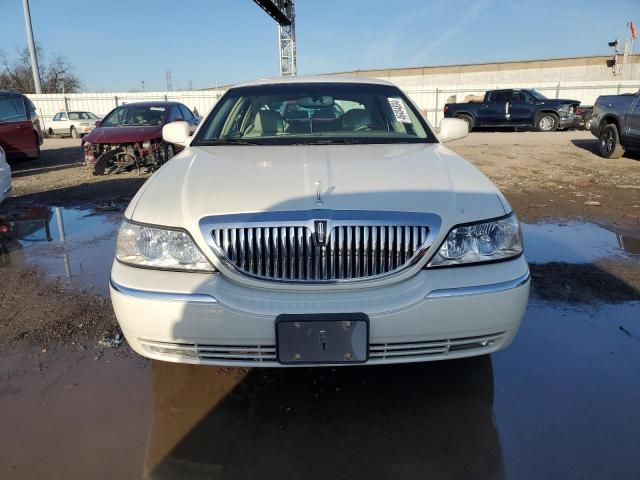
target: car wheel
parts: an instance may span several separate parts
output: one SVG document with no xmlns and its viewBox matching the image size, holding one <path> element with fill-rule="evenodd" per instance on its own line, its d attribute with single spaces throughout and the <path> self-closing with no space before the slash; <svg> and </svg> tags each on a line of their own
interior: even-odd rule
<svg viewBox="0 0 640 480">
<path fill-rule="evenodd" d="M 75 139 L 79 137 L 78 133 L 75 127 L 71 127 L 70 132 L 71 137 Z"/>
<path fill-rule="evenodd" d="M 616 124 L 608 124 L 601 129 L 599 140 L 599 152 L 602 157 L 614 159 L 619 158 L 624 154 L 624 148 L 620 142 L 618 130 Z"/>
<path fill-rule="evenodd" d="M 584 129 L 586 130 L 590 130 L 591 129 L 592 119 L 588 119 L 590 120 L 585 121 L 584 125 Z"/>
<path fill-rule="evenodd" d="M 458 119 L 464 120 L 467 124 L 468 128 L 468 132 L 471 132 L 475 126 L 473 118 L 469 115 L 463 114 L 457 116 Z"/>
<path fill-rule="evenodd" d="M 559 125 L 559 121 L 558 116 L 552 113 L 543 113 L 538 116 L 536 123 L 536 127 L 537 131 L 546 132 L 551 132 L 557 130 Z"/>
</svg>

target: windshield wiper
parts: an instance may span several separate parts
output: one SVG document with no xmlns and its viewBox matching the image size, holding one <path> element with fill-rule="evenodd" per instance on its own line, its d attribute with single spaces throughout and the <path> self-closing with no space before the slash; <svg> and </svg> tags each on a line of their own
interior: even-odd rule
<svg viewBox="0 0 640 480">
<path fill-rule="evenodd" d="M 362 140 L 348 139 L 321 139 L 303 142 L 294 143 L 294 145 L 326 145 L 339 144 L 343 145 L 362 144 L 367 143 Z"/>
<path fill-rule="evenodd" d="M 217 140 L 202 140 L 202 144 L 207 146 L 228 145 L 263 145 L 263 143 L 238 139 L 221 139 Z"/>
</svg>

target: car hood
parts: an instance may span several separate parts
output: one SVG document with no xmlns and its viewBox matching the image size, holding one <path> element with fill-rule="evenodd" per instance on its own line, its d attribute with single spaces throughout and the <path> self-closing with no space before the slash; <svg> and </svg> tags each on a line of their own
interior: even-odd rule
<svg viewBox="0 0 640 480">
<path fill-rule="evenodd" d="M 543 101 L 540 103 L 551 105 L 576 104 L 580 104 L 581 102 L 577 100 L 567 99 L 548 99 Z"/>
<path fill-rule="evenodd" d="M 146 223 L 187 228 L 192 233 L 198 231 L 199 220 L 206 216 L 236 213 L 322 209 L 347 210 L 368 210 L 434 213 L 442 217 L 443 227 L 505 215 L 510 208 L 493 184 L 473 166 L 441 144 L 402 144 L 396 145 L 271 146 L 245 146 L 189 147 L 175 157 L 151 177 L 132 201 L 125 215 L 133 220 Z M 318 206 L 316 197 L 318 185 L 323 193 L 323 204 Z"/>
<path fill-rule="evenodd" d="M 158 139 L 162 137 L 162 126 L 130 126 L 104 127 L 98 126 L 90 133 L 84 137 L 83 141 L 90 143 L 108 144 L 119 143 L 133 143 L 142 142 L 147 140 Z"/>
</svg>

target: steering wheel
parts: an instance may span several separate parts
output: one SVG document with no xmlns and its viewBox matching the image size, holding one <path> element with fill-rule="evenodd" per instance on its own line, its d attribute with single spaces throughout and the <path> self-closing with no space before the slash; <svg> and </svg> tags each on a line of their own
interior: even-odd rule
<svg viewBox="0 0 640 480">
<path fill-rule="evenodd" d="M 377 129 L 376 125 L 372 124 L 366 124 L 368 125 L 363 125 L 354 129 L 354 131 L 366 131 L 377 130 Z"/>
</svg>

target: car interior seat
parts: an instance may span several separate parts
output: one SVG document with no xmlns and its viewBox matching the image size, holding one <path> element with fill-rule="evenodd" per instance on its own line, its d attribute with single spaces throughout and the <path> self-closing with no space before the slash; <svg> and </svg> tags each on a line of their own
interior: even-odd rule
<svg viewBox="0 0 640 480">
<path fill-rule="evenodd" d="M 342 126 L 344 130 L 355 130 L 359 128 L 366 127 L 372 123 L 371 116 L 367 110 L 363 109 L 351 109 L 344 114 L 342 118 Z"/>
<path fill-rule="evenodd" d="M 252 128 L 247 134 L 247 136 L 270 136 L 279 134 L 284 132 L 285 128 L 284 120 L 281 114 L 274 110 L 260 110 L 256 114 Z"/>
</svg>

